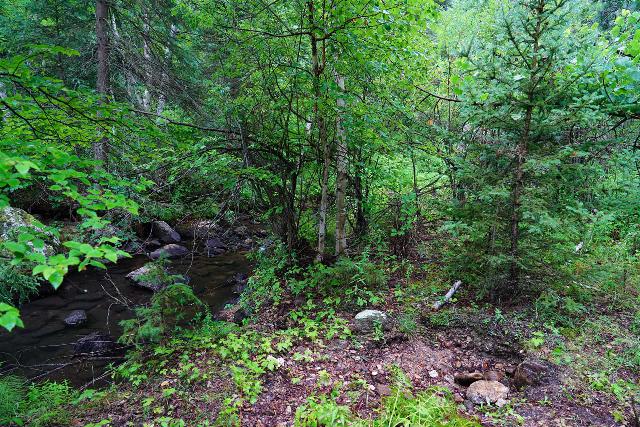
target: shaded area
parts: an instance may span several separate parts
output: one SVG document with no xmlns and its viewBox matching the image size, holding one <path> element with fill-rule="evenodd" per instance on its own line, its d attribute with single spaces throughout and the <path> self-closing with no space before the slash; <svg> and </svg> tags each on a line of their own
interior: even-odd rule
<svg viewBox="0 0 640 427">
<path fill-rule="evenodd" d="M 142 266 L 149 261 L 148 257 L 140 255 L 130 259 L 123 259 L 106 271 L 94 269 L 69 274 L 58 291 L 34 300 L 21 307 L 21 314 L 26 326 L 11 333 L 0 331 L 0 374 L 18 374 L 34 380 L 48 379 L 69 381 L 75 385 L 82 386 L 100 379 L 108 365 L 121 359 L 126 349 L 118 344 L 110 354 L 93 357 L 77 355 L 74 345 L 78 340 L 91 334 L 116 341 L 122 330 L 118 322 L 133 317 L 133 307 L 149 302 L 152 293 L 133 285 L 125 276 L 133 270 Z M 171 261 L 170 266 L 175 273 L 187 276 L 194 291 L 211 309 L 214 313 L 220 310 L 236 296 L 233 287 L 228 282 L 235 274 L 248 272 L 249 265 L 243 253 L 238 252 L 212 257 L 194 254 L 181 259 Z M 88 316 L 86 322 L 76 326 L 67 326 L 63 320 L 75 310 L 84 310 Z"/>
</svg>

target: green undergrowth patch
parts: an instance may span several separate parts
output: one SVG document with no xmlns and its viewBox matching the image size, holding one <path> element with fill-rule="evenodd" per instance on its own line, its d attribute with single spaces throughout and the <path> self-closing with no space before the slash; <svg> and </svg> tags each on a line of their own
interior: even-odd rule
<svg viewBox="0 0 640 427">
<path fill-rule="evenodd" d="M 365 250 L 355 258 L 342 257 L 330 265 L 315 263 L 302 267 L 298 264 L 295 255 L 290 253 L 282 244 L 277 244 L 266 253 L 256 252 L 252 254 L 256 266 L 240 301 L 244 309 L 251 313 L 257 313 L 264 305 L 277 306 L 289 297 L 331 301 L 332 307 L 344 309 L 355 309 L 380 305 L 383 301 L 383 296 L 387 290 L 390 268 L 387 264 L 374 261 L 370 251 Z"/>
<path fill-rule="evenodd" d="M 70 413 L 67 405 L 77 402 L 81 395 L 65 382 L 61 383 L 48 381 L 37 384 L 30 384 L 23 379 L 15 376 L 0 377 L 0 425 L 7 426 L 11 425 L 40 427 L 66 425 L 70 422 Z"/>
<path fill-rule="evenodd" d="M 631 328 L 621 324 L 620 320 L 607 315 L 595 316 L 581 325 L 580 332 L 574 336 L 561 340 L 551 352 L 552 359 L 557 363 L 569 366 L 573 373 L 569 386 L 579 391 L 578 396 L 588 401 L 593 391 L 603 392 L 612 395 L 623 406 L 629 403 L 630 396 L 640 393 L 638 373 L 640 369 L 640 335 Z"/>
<path fill-rule="evenodd" d="M 360 427 L 477 427 L 481 425 L 475 421 L 465 418 L 459 415 L 451 394 L 450 390 L 442 387 L 431 387 L 422 391 L 415 391 L 407 377 L 397 368 L 394 372 L 395 379 L 391 394 L 382 399 L 380 406 L 370 418 L 363 418 L 354 414 L 349 407 L 336 402 L 342 387 L 341 383 L 336 384 L 329 393 L 310 396 L 305 403 L 297 408 L 295 415 L 295 427 L 341 426 Z"/>
<path fill-rule="evenodd" d="M 161 393 L 188 401 L 189 391 L 207 384 L 226 382 L 232 384 L 232 388 L 214 398 L 222 403 L 218 415 L 218 425 L 237 426 L 240 422 L 239 411 L 246 404 L 255 404 L 263 390 L 263 376 L 280 368 L 286 358 L 301 360 L 311 356 L 305 352 L 296 352 L 293 348 L 336 338 L 346 338 L 351 334 L 345 321 L 336 316 L 332 311 L 324 312 L 315 311 L 312 317 L 303 309 L 292 313 L 291 326 L 285 329 L 267 331 L 250 325 L 240 326 L 230 323 L 205 319 L 199 328 L 181 331 L 170 338 L 166 338 L 152 347 L 142 347 L 129 353 L 127 361 L 115 368 L 115 377 L 130 384 L 134 388 L 147 387 L 151 384 L 163 384 Z"/>
</svg>

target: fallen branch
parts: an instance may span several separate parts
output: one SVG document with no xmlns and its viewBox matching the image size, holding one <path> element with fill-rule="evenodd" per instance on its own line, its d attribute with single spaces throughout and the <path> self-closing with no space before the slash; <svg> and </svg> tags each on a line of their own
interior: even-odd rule
<svg viewBox="0 0 640 427">
<path fill-rule="evenodd" d="M 437 301 L 433 304 L 433 308 L 434 310 L 438 310 L 450 300 L 454 294 L 458 289 L 462 283 L 459 279 L 458 281 L 456 281 L 443 298 Z"/>
</svg>

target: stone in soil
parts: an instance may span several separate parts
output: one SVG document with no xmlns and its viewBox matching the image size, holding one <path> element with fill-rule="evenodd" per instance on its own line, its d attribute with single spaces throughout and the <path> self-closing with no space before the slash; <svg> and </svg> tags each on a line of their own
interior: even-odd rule
<svg viewBox="0 0 640 427">
<path fill-rule="evenodd" d="M 152 224 L 152 230 L 153 234 L 163 242 L 168 244 L 173 243 L 177 243 L 181 241 L 181 235 L 176 231 L 164 221 L 154 221 Z"/>
<path fill-rule="evenodd" d="M 174 244 L 168 244 L 152 252 L 148 255 L 153 259 L 157 259 L 163 256 L 169 258 L 173 258 L 183 256 L 189 254 L 189 250 L 185 247 L 180 245 Z"/>
<path fill-rule="evenodd" d="M 87 314 L 85 310 L 74 310 L 65 317 L 64 323 L 69 326 L 79 326 L 87 322 Z"/>
<path fill-rule="evenodd" d="M 99 332 L 94 332 L 82 337 L 77 341 L 73 345 L 74 352 L 77 354 L 90 354 L 94 355 L 99 354 L 104 354 L 112 352 L 116 348 L 116 343 L 110 335 Z"/>
<path fill-rule="evenodd" d="M 546 384 L 553 379 L 554 365 L 549 362 L 543 360 L 532 358 L 527 358 L 516 367 L 513 378 L 513 383 L 516 387 L 521 388 L 526 386 Z"/>
<path fill-rule="evenodd" d="M 490 404 L 506 402 L 507 397 L 510 389 L 498 381 L 479 380 L 471 384 L 467 390 L 466 395 L 468 400 L 477 405 L 484 404 Z"/>
<path fill-rule="evenodd" d="M 388 326 L 388 316 L 384 312 L 377 310 L 372 310 L 368 309 L 360 312 L 355 316 L 354 321 L 354 325 L 356 330 L 362 333 L 366 333 L 371 332 L 375 329 L 376 325 L 381 325 L 383 328 Z"/>
</svg>

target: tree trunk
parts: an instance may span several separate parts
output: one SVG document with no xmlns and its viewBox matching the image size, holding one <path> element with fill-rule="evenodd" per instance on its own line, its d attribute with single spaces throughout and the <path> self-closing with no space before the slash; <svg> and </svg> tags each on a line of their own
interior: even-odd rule
<svg viewBox="0 0 640 427">
<path fill-rule="evenodd" d="M 318 128 L 318 143 L 323 161 L 321 184 L 321 197 L 319 210 L 318 229 L 318 240 L 316 260 L 323 261 L 326 244 L 326 236 L 327 226 L 326 222 L 328 207 L 328 183 L 331 158 L 331 151 L 328 142 L 326 124 L 323 114 L 320 107 L 321 95 L 321 78 L 325 65 L 320 63 L 318 48 L 318 42 L 315 32 L 316 27 L 315 22 L 315 14 L 314 1 L 310 0 L 307 4 L 308 8 L 308 17 L 310 28 L 310 37 L 314 98 L 313 109 L 315 126 Z M 310 134 L 313 135 L 313 127 Z"/>
<path fill-rule="evenodd" d="M 142 36 L 143 42 L 143 57 L 144 61 L 143 65 L 145 82 L 144 83 L 144 89 L 142 99 L 142 106 L 144 111 L 149 112 L 151 107 L 151 92 L 150 88 L 153 83 L 152 80 L 152 71 L 154 67 L 152 60 L 151 49 L 149 41 L 150 39 L 150 29 L 148 12 L 145 6 L 145 10 L 143 14 L 143 32 Z"/>
<path fill-rule="evenodd" d="M 345 197 L 348 178 L 347 165 L 347 142 L 343 120 L 343 116 L 346 104 L 343 97 L 339 96 L 337 100 L 338 113 L 336 121 L 336 137 L 337 141 L 336 160 L 337 171 L 336 186 L 336 231 L 335 235 L 336 241 L 336 248 L 335 252 L 336 256 L 341 255 L 345 250 L 347 246 L 346 235 L 346 212 Z M 335 78 L 338 88 L 342 93 L 345 89 L 345 78 L 336 72 Z"/>
<path fill-rule="evenodd" d="M 520 268 L 519 261 L 520 253 L 519 249 L 520 239 L 520 230 L 522 195 L 524 188 L 524 167 L 527 155 L 533 117 L 534 105 L 536 88 L 537 84 L 536 77 L 538 73 L 540 42 L 542 27 L 544 16 L 545 0 L 539 0 L 538 4 L 535 10 L 537 17 L 535 29 L 532 35 L 533 50 L 530 70 L 531 74 L 528 85 L 527 102 L 525 110 L 524 126 L 516 147 L 516 152 L 514 176 L 512 191 L 512 210 L 511 221 L 509 283 L 511 293 L 515 292 L 520 287 Z"/>
<path fill-rule="evenodd" d="M 360 153 L 356 166 L 354 181 L 353 185 L 354 187 L 354 193 L 356 205 L 356 219 L 355 232 L 358 236 L 362 236 L 366 233 L 367 227 L 367 219 L 365 213 L 364 204 L 363 177 L 364 173 L 363 169 L 360 165 L 362 161 Z"/>
<path fill-rule="evenodd" d="M 109 5 L 108 0 L 96 0 L 96 9 L 95 13 L 96 19 L 97 59 L 97 68 L 96 91 L 102 98 L 102 102 L 107 102 L 109 78 L 109 66 L 108 55 L 109 43 L 107 30 L 108 22 Z M 93 153 L 95 159 L 103 162 L 107 162 L 107 156 L 109 140 L 106 136 L 102 136 L 93 145 Z"/>
</svg>

